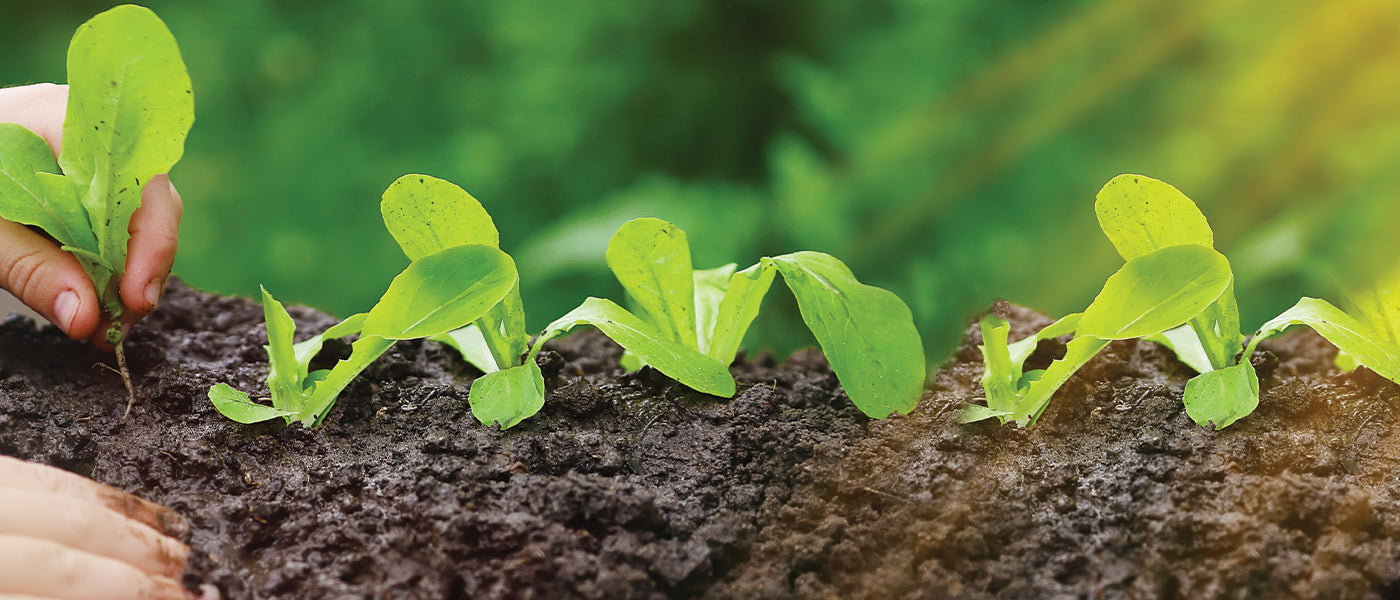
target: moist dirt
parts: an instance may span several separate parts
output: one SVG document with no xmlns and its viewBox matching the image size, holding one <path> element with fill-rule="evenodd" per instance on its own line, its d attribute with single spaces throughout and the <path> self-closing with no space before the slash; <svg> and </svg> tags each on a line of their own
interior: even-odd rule
<svg viewBox="0 0 1400 600">
<path fill-rule="evenodd" d="M 1400 388 L 1363 369 L 1346 375 L 1331 366 L 1336 351 L 1310 332 L 1286 334 L 1254 356 L 1264 388 L 1259 411 L 1222 433 L 1197 427 L 1179 403 L 1189 371 L 1152 343 L 1116 342 L 1067 383 L 1033 431 L 953 422 L 959 406 L 980 396 L 979 334 L 975 325 L 912 415 L 874 422 L 851 406 L 819 352 L 801 351 L 779 365 L 766 354 L 734 364 L 740 392 L 730 401 L 695 393 L 648 369 L 633 374 L 618 369 L 619 347 L 592 331 L 549 343 L 539 359 L 550 391 L 543 413 L 506 432 L 480 426 L 468 412 L 468 388 L 478 373 L 447 348 L 431 342 L 400 342 L 350 386 L 321 429 L 235 424 L 217 415 L 205 395 L 219 381 L 265 396 L 266 357 L 261 308 L 247 300 L 207 295 L 175 283 L 157 312 L 132 331 L 125 347 L 139 400 L 128 419 L 122 380 L 105 367 L 111 357 L 16 316 L 0 324 L 0 453 L 59 466 L 173 507 L 190 520 L 192 557 L 185 584 L 215 584 L 226 598 L 1383 598 L 1400 597 Z M 1047 321 L 1028 311 L 999 303 L 1017 338 Z M 293 306 L 300 339 L 333 323 L 327 315 Z M 1042 366 L 1063 350 L 1063 339 L 1043 342 L 1027 367 Z M 335 341 L 312 366 L 327 366 L 348 354 L 348 345 Z"/>
</svg>

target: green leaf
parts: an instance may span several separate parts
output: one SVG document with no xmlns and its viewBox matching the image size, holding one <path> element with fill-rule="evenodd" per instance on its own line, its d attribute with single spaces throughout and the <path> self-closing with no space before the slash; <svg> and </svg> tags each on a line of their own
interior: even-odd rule
<svg viewBox="0 0 1400 600">
<path fill-rule="evenodd" d="M 1106 340 L 1138 338 L 1162 332 L 1187 322 L 1221 296 L 1233 278 L 1225 257 L 1207 247 L 1198 245 L 1181 245 L 1161 249 L 1133 258 L 1108 280 L 1100 293 L 1083 314 L 1076 335 L 1091 336 Z"/>
<path fill-rule="evenodd" d="M 400 275 L 396 276 L 379 302 L 371 310 L 363 323 L 362 334 L 394 340 L 433 337 L 464 326 L 479 318 L 504 297 L 516 283 L 517 278 L 514 265 L 509 257 L 496 248 L 480 245 L 452 247 L 413 261 Z"/>
<path fill-rule="evenodd" d="M 1194 202 L 1174 187 L 1164 182 L 1143 175 L 1125 174 L 1110 180 L 1097 194 L 1095 209 L 1101 228 L 1125 261 L 1171 246 L 1192 244 L 1213 247 L 1213 234 L 1206 219 Z"/>
<path fill-rule="evenodd" d="M 431 340 L 445 344 L 457 350 L 465 360 L 487 375 L 500 370 L 486 341 L 477 325 L 473 324 L 441 335 L 432 337 Z"/>
<path fill-rule="evenodd" d="M 1324 300 L 1305 297 L 1292 307 L 1264 324 L 1251 340 L 1246 352 L 1246 356 L 1252 355 L 1260 342 L 1295 325 L 1307 325 L 1356 361 L 1389 380 L 1400 383 L 1400 345 L 1384 341 L 1382 335 L 1367 325 Z"/>
<path fill-rule="evenodd" d="M 1024 362 L 1035 350 L 1041 341 L 1074 333 L 1082 317 L 1082 313 L 1072 313 L 1048 325 L 1033 335 L 1008 345 L 1008 353 L 1012 364 L 1017 372 L 1023 369 Z"/>
<path fill-rule="evenodd" d="M 149 9 L 125 4 L 100 14 L 79 28 L 70 45 L 67 64 L 70 90 L 63 135 L 63 149 L 58 161 L 64 173 L 75 182 L 96 238 L 96 251 L 118 274 L 125 269 L 129 218 L 140 204 L 142 189 L 153 176 L 168 172 L 183 154 L 184 141 L 194 120 L 191 84 L 175 40 L 162 21 Z M 98 284 L 98 291 L 109 314 L 120 314 L 121 306 L 114 286 Z"/>
<path fill-rule="evenodd" d="M 265 318 L 265 326 L 269 342 L 265 348 L 269 358 L 269 373 L 267 381 L 272 397 L 273 406 L 279 410 L 293 411 L 298 409 L 304 392 L 303 376 L 300 371 L 293 343 L 295 324 L 281 303 L 275 300 L 266 289 L 260 287 Z"/>
<path fill-rule="evenodd" d="M 796 252 L 771 259 L 796 298 L 804 321 L 813 333 L 847 394 L 860 411 L 874 418 L 883 418 L 894 412 L 909 413 L 921 398 L 925 377 L 925 368 L 922 343 L 907 305 L 892 292 L 860 283 L 842 261 L 820 252 Z"/>
<path fill-rule="evenodd" d="M 1231 282 L 1217 300 L 1209 305 L 1188 323 L 1200 341 L 1201 348 L 1213 368 L 1218 369 L 1234 365 L 1236 355 L 1241 351 L 1243 344 L 1243 336 L 1240 330 L 1240 319 L 1232 275 Z"/>
<path fill-rule="evenodd" d="M 1067 345 L 1065 356 L 1052 362 L 1039 378 L 1032 381 L 1024 393 L 1016 411 L 1008 417 L 1006 421 L 1015 421 L 1022 427 L 1031 427 L 1043 413 L 1056 391 L 1076 372 L 1099 352 L 1108 345 L 1109 341 L 1087 336 L 1073 338 Z"/>
<path fill-rule="evenodd" d="M 451 247 L 472 244 L 494 247 L 499 246 L 499 234 L 489 214 L 473 196 L 453 183 L 426 175 L 411 174 L 400 177 L 385 190 L 381 203 L 381 212 L 386 227 L 411 261 Z"/>
<path fill-rule="evenodd" d="M 86 212 L 71 181 L 67 177 L 56 176 L 60 171 L 52 150 L 44 139 L 21 125 L 10 123 L 0 123 L 0 218 L 14 222 L 39 227 L 59 241 L 61 245 L 79 247 L 94 253 L 97 249 Z M 41 174 L 50 175 L 44 179 Z"/>
<path fill-rule="evenodd" d="M 731 263 L 717 268 L 705 270 L 697 270 L 693 272 L 695 296 L 695 312 L 698 350 L 707 355 L 715 330 L 715 324 L 719 316 L 722 303 L 737 265 Z"/>
<path fill-rule="evenodd" d="M 984 342 L 979 347 L 983 357 L 984 367 L 981 383 L 983 388 L 988 412 L 1011 414 L 1017 408 L 1021 397 L 1018 382 L 1021 376 L 1020 368 L 1014 365 L 1010 354 L 1008 342 L 1010 327 L 1006 320 L 991 313 L 982 316 L 979 324 Z"/>
<path fill-rule="evenodd" d="M 372 335 L 363 335 L 353 343 L 350 357 L 338 362 L 318 380 L 311 379 L 314 384 L 304 403 L 295 418 L 308 428 L 319 425 L 327 415 L 334 404 L 339 394 L 353 379 L 393 345 L 395 341 Z"/>
<path fill-rule="evenodd" d="M 542 374 L 535 361 L 528 361 L 521 365 L 487 374 L 473 381 L 469 395 L 469 401 L 473 416 L 486 426 L 499 423 L 502 429 L 508 429 L 539 412 L 545 400 L 545 388 Z"/>
<path fill-rule="evenodd" d="M 766 259 L 735 274 L 731 277 L 715 318 L 713 332 L 709 337 L 707 355 L 727 364 L 733 362 L 749 328 L 759 312 L 764 298 L 777 274 L 770 260 Z"/>
<path fill-rule="evenodd" d="M 1360 289 L 1349 290 L 1346 298 L 1352 307 L 1349 313 L 1354 315 L 1384 340 L 1394 343 L 1400 343 L 1400 266 Z"/>
<path fill-rule="evenodd" d="M 1011 414 L 1010 412 L 997 410 L 985 406 L 970 404 L 965 404 L 957 419 L 959 423 L 966 424 L 988 419 L 1006 416 Z"/>
<path fill-rule="evenodd" d="M 247 394 L 232 388 L 226 384 L 221 383 L 212 387 L 208 392 L 208 396 L 215 408 L 226 417 L 237 422 L 245 424 L 251 424 L 278 418 L 287 418 L 295 415 L 295 412 L 283 410 L 253 402 Z"/>
<path fill-rule="evenodd" d="M 1192 325 L 1188 324 L 1176 327 L 1154 335 L 1144 336 L 1142 339 L 1160 344 L 1166 347 L 1174 353 L 1180 361 L 1200 374 L 1215 370 Z"/>
<path fill-rule="evenodd" d="M 1361 366 L 1357 360 L 1344 351 L 1339 350 L 1334 360 L 1335 366 L 1341 371 L 1345 373 L 1350 372 Z"/>
<path fill-rule="evenodd" d="M 1259 395 L 1259 385 L 1257 376 L 1249 360 L 1245 359 L 1235 366 L 1203 373 L 1190 380 L 1185 387 L 1183 399 L 1188 415 L 1200 426 L 1213 426 L 1218 431 L 1253 412 L 1258 405 Z"/>
<path fill-rule="evenodd" d="M 323 332 L 293 346 L 300 376 L 305 379 L 308 375 L 309 364 L 321 350 L 326 339 L 336 339 L 351 335 L 358 334 L 363 326 L 367 313 L 359 313 L 349 317 L 327 329 Z"/>
<path fill-rule="evenodd" d="M 475 322 L 478 330 L 493 358 L 493 363 L 503 368 L 520 365 L 524 354 L 528 349 L 529 335 L 526 329 L 524 310 L 517 282 L 502 301 L 495 305 L 482 317 Z"/>
<path fill-rule="evenodd" d="M 691 349 L 698 349 L 696 326 L 694 280 L 689 246 L 685 233 L 671 223 L 653 218 L 640 218 L 625 223 L 611 238 L 606 253 L 606 261 L 636 307 L 638 313 L 663 335 Z"/>
<path fill-rule="evenodd" d="M 735 383 L 725 364 L 670 339 L 636 316 L 609 300 L 590 297 L 578 307 L 549 325 L 534 345 L 529 363 L 546 341 L 564 333 L 579 325 L 591 325 L 665 375 L 695 390 L 721 397 L 732 397 L 736 391 Z"/>
<path fill-rule="evenodd" d="M 1170 184 L 1144 176 L 1128 174 L 1113 178 L 1098 194 L 1095 207 L 1101 227 L 1125 261 L 1171 246 L 1192 244 L 1213 247 L 1213 234 L 1206 219 L 1195 203 Z M 1190 322 L 1200 340 L 1198 344 L 1210 362 L 1212 368 L 1201 372 L 1232 365 L 1243 344 L 1238 311 L 1232 282 L 1228 290 Z"/>
</svg>

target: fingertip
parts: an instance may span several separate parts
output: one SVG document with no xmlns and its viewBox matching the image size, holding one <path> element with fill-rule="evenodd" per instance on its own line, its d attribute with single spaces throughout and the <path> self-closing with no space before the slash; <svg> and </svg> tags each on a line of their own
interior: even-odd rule
<svg viewBox="0 0 1400 600">
<path fill-rule="evenodd" d="M 119 286 L 123 304 L 137 314 L 143 315 L 152 313 L 159 304 L 178 246 L 178 230 L 183 210 L 180 198 L 166 175 L 158 175 L 150 180 L 143 190 L 141 205 L 132 216 L 129 228 L 131 236 L 128 246 L 127 269 Z"/>
</svg>

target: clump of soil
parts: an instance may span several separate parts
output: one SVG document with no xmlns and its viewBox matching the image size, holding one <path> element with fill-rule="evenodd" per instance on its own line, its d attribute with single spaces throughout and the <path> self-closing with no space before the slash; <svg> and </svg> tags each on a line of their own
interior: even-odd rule
<svg viewBox="0 0 1400 600">
<path fill-rule="evenodd" d="M 913 415 L 874 422 L 853 409 L 819 353 L 805 350 L 778 366 L 767 355 L 735 364 L 741 392 L 728 402 L 697 394 L 647 369 L 630 375 L 617 367 L 620 348 L 593 332 L 550 343 L 540 360 L 551 391 L 543 413 L 506 433 L 473 421 L 465 399 L 476 372 L 447 348 L 428 342 L 401 342 L 348 388 L 322 429 L 237 425 L 215 414 L 204 393 L 218 381 L 258 392 L 266 373 L 261 309 L 246 300 L 209 296 L 175 284 L 160 309 L 128 337 L 128 358 L 140 400 L 127 420 L 121 379 L 96 365 L 109 357 L 17 318 L 0 324 L 0 453 L 54 464 L 172 506 L 190 519 L 195 556 L 185 582 L 216 584 L 228 598 L 580 598 L 1221 597 L 1394 597 L 1400 590 L 1399 432 L 1393 416 L 1400 388 L 1364 370 L 1343 375 L 1330 365 L 1334 351 L 1312 333 L 1285 335 L 1256 357 L 1265 389 L 1259 412 L 1221 433 L 1198 428 L 1184 413 L 1179 395 L 1191 373 L 1153 343 L 1117 342 L 1068 383 L 1033 431 L 952 423 L 957 407 L 980 394 L 976 326 Z M 293 308 L 303 337 L 332 323 L 328 315 Z M 1021 335 L 1044 322 L 1037 314 L 1001 305 Z M 349 353 L 346 344 L 332 342 L 319 360 L 327 365 Z M 1048 363 L 1064 345 L 1050 340 L 1030 360 Z"/>
</svg>

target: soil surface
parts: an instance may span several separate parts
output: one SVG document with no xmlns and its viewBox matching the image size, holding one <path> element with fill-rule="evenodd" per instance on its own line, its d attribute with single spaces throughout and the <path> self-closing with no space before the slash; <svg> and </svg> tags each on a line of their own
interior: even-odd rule
<svg viewBox="0 0 1400 600">
<path fill-rule="evenodd" d="M 1331 366 L 1335 350 L 1310 332 L 1284 335 L 1255 356 L 1264 387 L 1260 410 L 1222 433 L 1195 426 L 1179 402 L 1189 371 L 1154 343 L 1115 342 L 1066 385 L 1033 431 L 953 423 L 959 405 L 980 396 L 976 326 L 913 415 L 873 422 L 851 406 L 819 353 L 802 351 L 779 366 L 767 355 L 734 364 L 741 392 L 728 402 L 692 392 L 647 369 L 633 375 L 618 369 L 619 348 L 595 332 L 553 341 L 540 359 L 551 394 L 541 415 L 505 432 L 480 426 L 465 402 L 476 371 L 447 348 L 431 342 L 401 342 L 350 386 L 322 429 L 237 424 L 219 417 L 204 395 L 217 382 L 265 396 L 262 310 L 247 300 L 209 296 L 174 283 L 160 310 L 131 332 L 126 349 L 140 400 L 128 419 L 120 419 L 127 400 L 118 377 L 97 365 L 110 357 L 15 317 L 0 324 L 0 453 L 56 465 L 176 508 L 189 519 L 194 556 L 185 581 L 216 584 L 227 598 L 1178 598 L 1400 598 L 1400 432 L 1395 415 L 1400 389 L 1366 370 L 1344 375 Z M 1031 312 L 999 304 L 1017 338 L 1047 321 Z M 292 308 L 303 338 L 334 322 L 315 310 Z M 1045 364 L 1063 349 L 1063 340 L 1043 342 L 1027 368 Z M 326 365 L 349 353 L 345 343 L 331 343 L 318 361 Z"/>
</svg>

